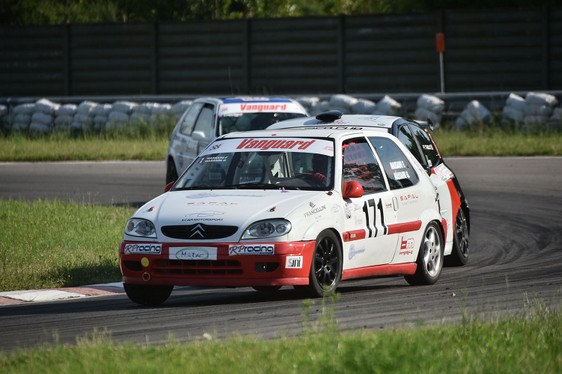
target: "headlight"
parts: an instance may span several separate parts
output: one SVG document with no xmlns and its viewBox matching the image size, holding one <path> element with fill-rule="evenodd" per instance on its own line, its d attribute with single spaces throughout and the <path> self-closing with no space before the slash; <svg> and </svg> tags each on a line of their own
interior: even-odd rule
<svg viewBox="0 0 562 374">
<path fill-rule="evenodd" d="M 258 239 L 275 237 L 284 235 L 290 232 L 292 226 L 290 222 L 284 219 L 272 219 L 270 220 L 259 221 L 252 224 L 247 228 L 242 236 L 242 239 Z"/>
<path fill-rule="evenodd" d="M 144 219 L 133 218 L 128 221 L 125 230 L 125 234 L 133 236 L 145 237 L 152 238 L 156 238 L 156 232 L 155 227 L 152 222 Z"/>
</svg>

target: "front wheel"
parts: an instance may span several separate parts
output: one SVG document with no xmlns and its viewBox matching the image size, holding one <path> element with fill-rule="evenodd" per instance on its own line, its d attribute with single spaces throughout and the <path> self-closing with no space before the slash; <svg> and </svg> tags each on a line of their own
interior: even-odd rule
<svg viewBox="0 0 562 374">
<path fill-rule="evenodd" d="M 178 179 L 178 175 L 175 164 L 174 160 L 170 158 L 167 162 L 166 179 L 166 184 L 168 184 L 172 182 L 174 182 Z"/>
<path fill-rule="evenodd" d="M 325 230 L 318 236 L 311 265 L 309 277 L 309 286 L 295 286 L 295 288 L 305 296 L 314 297 L 323 297 L 334 293 L 341 279 L 343 266 L 343 257 L 340 242 L 335 234 L 331 231 Z"/>
<path fill-rule="evenodd" d="M 416 263 L 417 265 L 416 273 L 413 275 L 406 275 L 405 280 L 412 285 L 429 285 L 437 282 L 442 270 L 444 259 L 444 242 L 442 230 L 436 222 L 430 222 L 425 230 L 420 247 Z"/>
<path fill-rule="evenodd" d="M 446 264 L 453 266 L 461 266 L 466 264 L 468 260 L 469 252 L 469 233 L 468 224 L 463 209 L 459 208 L 456 219 L 455 226 L 453 241 L 453 247 L 451 255 L 446 257 Z"/>
<path fill-rule="evenodd" d="M 128 284 L 124 283 L 124 289 L 126 293 L 130 300 L 137 304 L 144 305 L 153 306 L 161 304 L 166 301 L 172 292 L 173 286 L 169 286 L 165 285 L 162 286 L 158 285 L 144 285 Z"/>
</svg>

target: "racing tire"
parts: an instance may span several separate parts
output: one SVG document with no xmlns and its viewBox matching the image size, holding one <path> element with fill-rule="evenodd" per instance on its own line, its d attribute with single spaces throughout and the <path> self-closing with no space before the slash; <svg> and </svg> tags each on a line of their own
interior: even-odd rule
<svg viewBox="0 0 562 374">
<path fill-rule="evenodd" d="M 126 282 L 123 286 L 126 293 L 130 300 L 135 303 L 142 305 L 151 306 L 159 305 L 166 301 L 172 292 L 173 286 L 169 286 L 165 285 L 162 286 L 158 285 L 146 285 L 126 284 Z"/>
<path fill-rule="evenodd" d="M 177 180 L 178 176 L 174 161 L 170 158 L 167 162 L 166 175 L 166 184 L 168 184 Z"/>
<path fill-rule="evenodd" d="M 412 275 L 406 275 L 405 280 L 412 285 L 430 285 L 436 283 L 442 271 L 444 260 L 444 244 L 443 233 L 440 226 L 435 222 L 430 222 L 425 229 L 416 262 L 417 266 L 416 273 Z"/>
<path fill-rule="evenodd" d="M 463 209 L 459 208 L 456 219 L 454 232 L 452 253 L 446 257 L 446 265 L 455 266 L 461 266 L 465 265 L 468 261 L 469 253 L 469 233 L 468 224 Z"/>
<path fill-rule="evenodd" d="M 267 294 L 271 294 L 275 293 L 280 290 L 282 286 L 253 286 L 252 288 L 257 291 L 261 293 Z"/>
<path fill-rule="evenodd" d="M 328 296 L 334 293 L 342 277 L 343 261 L 342 250 L 340 242 L 337 236 L 331 230 L 325 230 L 319 234 L 317 239 L 310 270 L 308 286 L 295 286 L 295 288 L 302 296 L 313 297 L 323 297 Z"/>
</svg>

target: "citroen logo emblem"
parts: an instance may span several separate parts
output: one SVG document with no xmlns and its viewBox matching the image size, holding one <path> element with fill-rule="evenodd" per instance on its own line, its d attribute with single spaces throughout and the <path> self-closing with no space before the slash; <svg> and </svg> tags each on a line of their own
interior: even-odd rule
<svg viewBox="0 0 562 374">
<path fill-rule="evenodd" d="M 202 226 L 201 224 L 197 224 L 197 225 L 193 227 L 190 231 L 191 233 L 190 238 L 194 238 L 195 236 L 199 236 L 200 238 L 204 238 L 204 234 L 205 230 Z"/>
</svg>

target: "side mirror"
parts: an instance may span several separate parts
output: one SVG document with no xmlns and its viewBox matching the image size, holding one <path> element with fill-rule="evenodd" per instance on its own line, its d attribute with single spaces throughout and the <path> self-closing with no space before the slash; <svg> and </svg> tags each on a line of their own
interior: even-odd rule
<svg viewBox="0 0 562 374">
<path fill-rule="evenodd" d="M 208 139 L 203 131 L 193 131 L 191 135 L 191 137 L 193 140 L 200 141 L 205 141 Z"/>
<path fill-rule="evenodd" d="M 344 182 L 343 192 L 343 196 L 345 199 L 350 198 L 355 198 L 362 197 L 364 192 L 362 185 L 358 182 L 356 181 L 353 181 L 349 182 Z"/>
<path fill-rule="evenodd" d="M 164 192 L 167 192 L 172 188 L 176 181 L 173 181 L 167 184 L 166 185 L 164 189 Z"/>
</svg>

